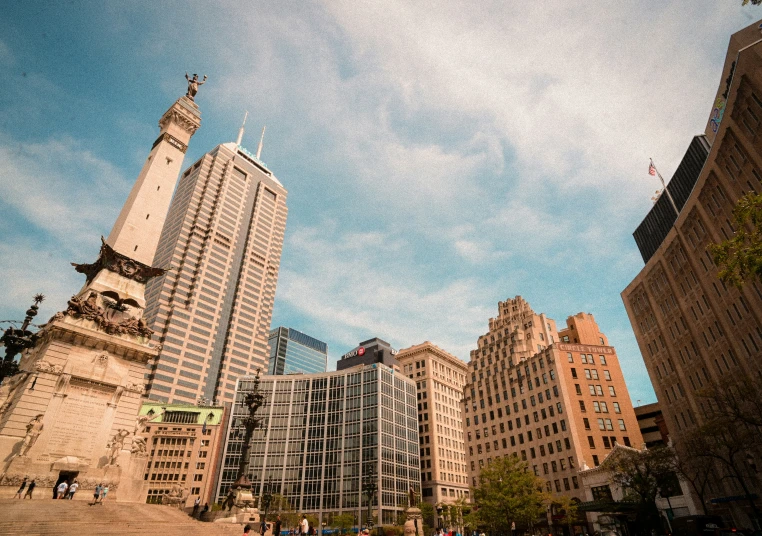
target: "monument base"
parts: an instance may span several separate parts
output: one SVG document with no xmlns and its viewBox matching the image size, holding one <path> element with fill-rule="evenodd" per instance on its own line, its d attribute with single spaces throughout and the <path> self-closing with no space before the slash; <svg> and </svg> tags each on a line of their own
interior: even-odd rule
<svg viewBox="0 0 762 536">
<path fill-rule="evenodd" d="M 260 520 L 258 509 L 254 507 L 248 508 L 240 508 L 236 513 L 229 513 L 224 517 L 218 517 L 213 521 L 216 523 L 233 523 L 242 524 L 253 523 L 258 524 Z"/>
<path fill-rule="evenodd" d="M 404 535 L 409 536 L 424 536 L 422 512 L 418 507 L 410 507 L 405 510 L 407 520 L 404 525 Z"/>
</svg>

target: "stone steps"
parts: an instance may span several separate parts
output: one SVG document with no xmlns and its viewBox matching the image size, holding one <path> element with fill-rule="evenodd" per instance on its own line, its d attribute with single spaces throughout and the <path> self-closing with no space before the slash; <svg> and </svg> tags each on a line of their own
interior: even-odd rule
<svg viewBox="0 0 762 536">
<path fill-rule="evenodd" d="M 27 501 L 0 499 L 0 535 L 19 535 L 30 536 L 41 535 L 74 536 L 144 535 L 175 536 L 230 536 L 242 534 L 242 525 L 226 524 L 203 523 L 192 518 L 178 509 L 161 505 L 112 503 L 91 506 L 85 501 L 56 501 L 49 499 Z"/>
</svg>

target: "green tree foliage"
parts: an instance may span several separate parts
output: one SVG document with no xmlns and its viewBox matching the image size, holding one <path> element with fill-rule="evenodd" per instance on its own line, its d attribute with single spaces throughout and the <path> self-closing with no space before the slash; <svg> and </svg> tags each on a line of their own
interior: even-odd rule
<svg viewBox="0 0 762 536">
<path fill-rule="evenodd" d="M 333 518 L 332 525 L 340 530 L 341 534 L 344 534 L 346 530 L 351 529 L 354 525 L 354 515 L 350 513 L 343 513 Z"/>
<path fill-rule="evenodd" d="M 742 5 L 744 5 L 744 6 L 750 3 L 753 5 L 758 5 L 762 4 L 762 0 L 743 0 Z"/>
<path fill-rule="evenodd" d="M 419 502 L 418 507 L 421 511 L 424 524 L 424 528 L 433 529 L 435 526 L 435 520 L 436 512 L 434 506 L 428 503 L 424 502 Z"/>
<path fill-rule="evenodd" d="M 551 505 L 555 511 L 561 514 L 560 525 L 566 525 L 570 534 L 573 534 L 572 525 L 583 520 L 578 515 L 578 509 L 579 501 L 572 497 L 564 495 L 555 495 L 550 501 Z"/>
<path fill-rule="evenodd" d="M 668 496 L 674 495 L 679 487 L 674 470 L 674 454 L 671 448 L 663 447 L 640 451 L 633 449 L 620 449 L 616 455 L 605 460 L 604 466 L 611 471 L 612 481 L 623 490 L 625 500 L 631 501 L 637 504 L 638 522 L 644 527 L 659 530 L 661 523 L 660 516 L 656 503 L 657 495 Z"/>
<path fill-rule="evenodd" d="M 479 476 L 479 487 L 472 490 L 476 508 L 467 518 L 468 524 L 487 530 L 491 533 L 510 533 L 511 522 L 515 521 L 526 526 L 531 526 L 546 512 L 545 505 L 548 497 L 542 490 L 542 481 L 528 470 L 526 463 L 521 461 L 515 456 L 505 456 L 494 460 L 482 469 Z"/>
<path fill-rule="evenodd" d="M 272 496 L 268 521 L 273 521 L 277 515 L 280 515 L 283 527 L 288 529 L 296 527 L 300 520 L 298 513 L 294 510 L 289 500 L 280 494 L 273 494 Z"/>
<path fill-rule="evenodd" d="M 709 249 L 719 270 L 718 276 L 724 282 L 740 287 L 748 280 L 762 276 L 762 221 L 762 195 L 750 193 L 739 199 L 733 211 L 733 223 L 735 231 L 734 235 L 728 239 L 718 244 L 710 244 Z M 762 0 L 751 0 L 759 4 Z"/>
</svg>

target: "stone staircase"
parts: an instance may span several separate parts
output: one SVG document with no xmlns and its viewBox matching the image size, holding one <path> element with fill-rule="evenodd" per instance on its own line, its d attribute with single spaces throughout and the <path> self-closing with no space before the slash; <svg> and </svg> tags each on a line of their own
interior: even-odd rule
<svg viewBox="0 0 762 536">
<path fill-rule="evenodd" d="M 161 505 L 113 503 L 91 506 L 84 500 L 58 500 L 46 499 L 26 500 L 0 499 L 0 535 L 12 535 L 35 536 L 44 535 L 67 536 L 153 535 L 164 536 L 240 536 L 243 532 L 243 526 L 235 524 L 204 523 L 191 518 L 179 509 Z"/>
</svg>

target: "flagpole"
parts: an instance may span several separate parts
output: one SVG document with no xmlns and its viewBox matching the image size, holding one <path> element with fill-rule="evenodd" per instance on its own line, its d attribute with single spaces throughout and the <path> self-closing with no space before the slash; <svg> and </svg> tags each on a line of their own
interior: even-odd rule
<svg viewBox="0 0 762 536">
<path fill-rule="evenodd" d="M 670 193 L 667 188 L 664 180 L 662 176 L 654 164 L 652 158 L 650 160 L 651 165 L 656 172 L 662 184 L 664 193 L 666 193 L 667 196 L 672 205 L 677 217 L 679 217 L 679 211 Z"/>
</svg>

